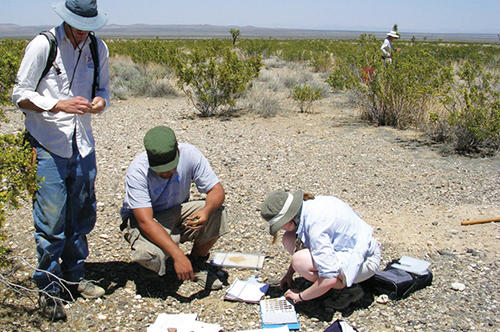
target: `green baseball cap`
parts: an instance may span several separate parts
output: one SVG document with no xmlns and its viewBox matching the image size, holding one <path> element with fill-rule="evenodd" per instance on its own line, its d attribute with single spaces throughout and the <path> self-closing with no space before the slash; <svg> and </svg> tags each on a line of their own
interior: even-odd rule
<svg viewBox="0 0 500 332">
<path fill-rule="evenodd" d="M 164 126 L 158 126 L 149 130 L 146 134 L 143 141 L 147 154 L 150 167 L 152 170 L 158 173 L 169 171 L 177 167 L 179 159 L 178 146 L 175 134 L 171 128 Z"/>
</svg>

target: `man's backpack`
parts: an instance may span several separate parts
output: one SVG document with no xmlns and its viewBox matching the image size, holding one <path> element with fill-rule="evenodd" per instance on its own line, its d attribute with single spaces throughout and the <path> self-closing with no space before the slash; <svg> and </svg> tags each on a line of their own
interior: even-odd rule
<svg viewBox="0 0 500 332">
<path fill-rule="evenodd" d="M 47 39 L 50 45 L 49 54 L 46 65 L 38 82 L 37 87 L 42 79 L 49 71 L 52 66 L 54 66 L 58 74 L 61 72 L 55 61 L 57 54 L 57 41 L 53 33 L 49 31 L 42 31 L 39 35 L 44 35 Z M 94 64 L 94 73 L 92 87 L 92 99 L 96 96 L 96 92 L 99 85 L 99 67 L 98 50 L 98 46 L 96 38 L 94 32 L 89 32 L 90 43 L 89 47 L 91 52 L 92 60 Z"/>
</svg>

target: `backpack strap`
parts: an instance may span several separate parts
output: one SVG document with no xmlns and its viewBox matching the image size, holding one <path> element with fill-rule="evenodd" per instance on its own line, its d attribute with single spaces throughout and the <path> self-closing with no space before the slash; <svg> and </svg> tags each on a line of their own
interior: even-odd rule
<svg viewBox="0 0 500 332">
<path fill-rule="evenodd" d="M 93 63 L 94 63 L 94 73 L 92 87 L 92 99 L 96 96 L 96 92 L 99 87 L 99 68 L 98 47 L 97 40 L 93 31 L 90 31 L 88 35 L 89 35 L 90 41 L 90 45 L 89 45 Z"/>
<path fill-rule="evenodd" d="M 46 75 L 49 71 L 52 66 L 56 66 L 56 70 L 60 71 L 60 70 L 57 66 L 54 61 L 55 61 L 57 54 L 57 41 L 54 35 L 51 31 L 43 31 L 38 34 L 43 35 L 47 38 L 47 39 L 49 43 L 49 53 L 45 67 L 37 84 L 37 89 L 40 82 Z"/>
</svg>

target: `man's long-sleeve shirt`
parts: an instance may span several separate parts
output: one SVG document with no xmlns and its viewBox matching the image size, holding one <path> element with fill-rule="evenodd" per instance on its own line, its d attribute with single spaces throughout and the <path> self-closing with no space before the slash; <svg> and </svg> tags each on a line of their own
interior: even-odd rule
<svg viewBox="0 0 500 332">
<path fill-rule="evenodd" d="M 55 113 L 49 112 L 60 100 L 67 100 L 77 96 L 83 97 L 92 103 L 92 86 L 94 71 L 94 66 L 89 46 L 90 42 L 89 37 L 75 49 L 65 33 L 63 23 L 61 25 L 51 30 L 55 35 L 58 45 L 57 55 L 55 60 L 58 70 L 53 66 L 37 86 L 47 61 L 50 46 L 46 37 L 42 35 L 37 36 L 28 44 L 18 72 L 12 96 L 13 103 L 17 106 L 20 101 L 28 100 L 38 107 L 48 112 L 43 112 L 24 109 L 21 110 L 26 114 L 25 125 L 30 134 L 43 146 L 52 153 L 64 158 L 69 158 L 72 154 L 72 141 L 75 137 L 80 154 L 84 157 L 94 150 L 94 140 L 91 127 L 91 113 L 71 114 L 63 112 Z M 108 48 L 102 40 L 97 39 L 98 45 L 99 73 L 99 85 L 95 94 L 105 99 L 107 108 L 109 104 L 109 89 Z M 80 55 L 79 47 L 82 51 Z"/>
</svg>

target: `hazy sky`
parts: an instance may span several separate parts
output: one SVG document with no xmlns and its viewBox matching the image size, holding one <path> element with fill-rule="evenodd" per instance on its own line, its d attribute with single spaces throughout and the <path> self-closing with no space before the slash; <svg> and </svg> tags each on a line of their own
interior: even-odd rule
<svg viewBox="0 0 500 332">
<path fill-rule="evenodd" d="M 401 32 L 443 32 L 500 33 L 500 0 L 380 0 L 376 1 L 368 0 L 175 0 L 98 0 L 99 11 L 107 13 L 111 24 L 197 24 L 251 26 L 278 28 L 294 28 L 360 30 L 390 30 L 393 24 L 397 23 Z M 55 1 L 47 0 L 0 0 L 0 23 L 11 23 L 21 25 L 38 25 L 47 24 L 54 25 L 60 23 L 59 17 L 52 11 L 51 6 Z"/>
</svg>

